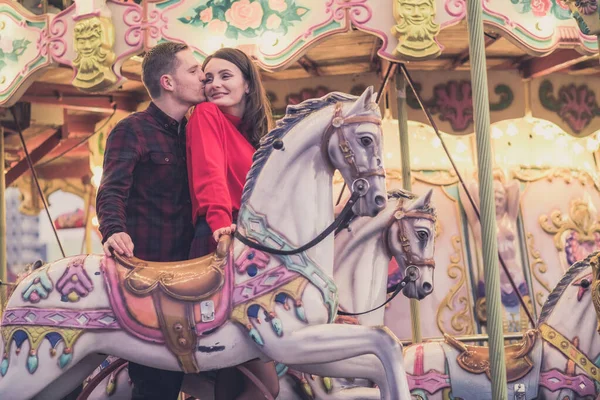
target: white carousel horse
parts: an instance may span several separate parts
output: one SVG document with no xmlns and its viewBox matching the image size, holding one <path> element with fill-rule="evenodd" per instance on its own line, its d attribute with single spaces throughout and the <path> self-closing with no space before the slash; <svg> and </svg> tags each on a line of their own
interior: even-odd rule
<svg viewBox="0 0 600 400">
<path fill-rule="evenodd" d="M 404 286 L 403 292 L 407 297 L 422 299 L 433 291 L 433 258 L 435 234 L 435 213 L 430 205 L 431 191 L 417 199 L 411 194 L 401 191 L 389 192 L 388 206 L 374 218 L 358 217 L 353 220 L 335 236 L 334 278 L 343 310 L 351 312 L 367 311 L 384 303 L 386 299 L 388 266 L 392 256 L 396 259 L 403 277 L 407 268 L 412 265 L 418 269 L 417 277 Z M 131 387 L 126 384 L 114 385 L 115 376 L 114 372 L 104 379 L 90 395 L 89 400 L 114 400 L 129 399 L 131 395 Z M 186 375 L 182 390 L 203 400 L 211 394 L 210 383 L 200 375 Z M 304 384 L 304 388 L 308 390 L 303 374 L 290 371 L 289 375 L 283 375 L 281 381 L 280 399 L 289 400 L 300 398 L 296 392 L 296 383 Z M 384 309 L 383 307 L 357 317 L 359 323 L 369 326 L 382 325 Z M 411 199 L 410 203 L 406 205 L 406 199 Z M 339 381 L 341 385 L 345 385 L 344 381 Z M 126 375 L 122 372 L 117 377 Z"/>
<path fill-rule="evenodd" d="M 431 204 L 431 190 L 419 198 L 404 191 L 390 192 L 390 203 L 386 209 L 373 219 L 358 218 L 351 222 L 348 229 L 340 231 L 336 236 L 335 245 L 336 250 L 334 276 L 340 298 L 340 309 L 350 313 L 362 313 L 368 310 L 374 310 L 355 317 L 342 317 L 337 321 L 341 323 L 357 323 L 368 326 L 380 326 L 384 324 L 384 308 L 373 309 L 385 302 L 388 285 L 388 266 L 392 255 L 397 262 L 401 276 L 406 277 L 408 268 L 417 269 L 418 279 L 408 282 L 402 293 L 409 298 L 422 299 L 433 291 L 434 276 L 435 222 L 435 212 Z M 338 399 L 380 399 L 380 393 L 367 379 L 322 379 L 290 371 L 280 379 L 280 398 L 285 400 L 304 399 L 297 392 L 301 390 L 317 398 Z M 411 198 L 415 199 L 407 204 L 406 200 Z"/>
<path fill-rule="evenodd" d="M 600 341 L 598 316 L 600 311 L 600 251 L 572 265 L 548 297 L 542 308 L 537 328 L 526 332 L 522 342 L 504 347 L 508 384 L 508 399 L 531 400 L 591 400 L 600 398 Z M 447 335 L 444 342 L 429 342 L 405 347 L 405 365 L 413 398 L 424 400 L 468 399 L 492 400 L 488 348 L 466 345 Z M 313 398 L 342 400 L 355 399 L 378 399 L 368 389 L 356 387 L 337 391 L 328 380 L 326 388 L 322 380 L 309 378 L 306 382 L 311 388 Z"/>
<path fill-rule="evenodd" d="M 284 363 L 304 372 L 369 378 L 381 386 L 383 399 L 409 399 L 408 386 L 402 364 L 402 346 L 388 329 L 332 324 L 337 306 L 337 289 L 333 281 L 333 236 L 320 235 L 333 220 L 332 179 L 334 170 L 338 169 L 353 192 L 354 210 L 358 215 L 375 215 L 385 207 L 385 179 L 382 166 L 380 116 L 371 87 L 360 98 L 335 93 L 288 108 L 286 116 L 276 129 L 269 133 L 256 153 L 243 196 L 235 242 L 230 248 L 221 240 L 218 252 L 202 259 L 173 263 L 154 263 L 141 260 L 84 255 L 60 260 L 40 268 L 19 282 L 8 302 L 2 321 L 3 358 L 0 364 L 0 398 L 39 399 L 56 399 L 68 393 L 100 364 L 108 354 L 157 368 L 193 372 L 217 369 L 240 364 L 257 357 Z M 255 250 L 262 247 L 270 253 Z"/>
</svg>

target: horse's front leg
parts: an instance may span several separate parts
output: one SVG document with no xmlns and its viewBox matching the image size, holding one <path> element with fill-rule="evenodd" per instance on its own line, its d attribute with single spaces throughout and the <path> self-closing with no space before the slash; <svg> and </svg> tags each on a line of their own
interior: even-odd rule
<svg viewBox="0 0 600 400">
<path fill-rule="evenodd" d="M 284 335 L 270 346 L 270 342 L 263 347 L 265 354 L 277 361 L 289 365 L 294 365 L 296 369 L 325 376 L 338 377 L 356 377 L 370 379 L 377 383 L 381 389 L 383 398 L 387 400 L 410 400 L 410 394 L 407 380 L 403 365 L 402 346 L 392 333 L 385 327 L 370 327 L 355 325 L 345 325 L 326 324 L 306 327 Z M 331 366 L 324 371 L 319 371 L 319 365 L 312 364 L 323 364 Z M 364 356 L 356 360 L 348 361 L 360 356 Z M 343 368 L 348 364 L 352 368 Z M 376 358 L 367 356 L 373 354 Z M 335 363 L 342 360 L 348 360 L 343 362 Z"/>
</svg>

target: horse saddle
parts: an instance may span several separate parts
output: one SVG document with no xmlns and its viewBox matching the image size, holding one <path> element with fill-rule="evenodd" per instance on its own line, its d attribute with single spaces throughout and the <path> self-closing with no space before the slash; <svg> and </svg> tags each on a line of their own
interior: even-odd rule
<svg viewBox="0 0 600 400">
<path fill-rule="evenodd" d="M 532 369 L 534 365 L 529 355 L 534 347 L 537 335 L 534 330 L 530 330 L 524 333 L 523 340 L 516 344 L 505 346 L 505 359 L 507 374 L 507 382 L 513 382 L 519 380 L 528 374 Z M 491 374 L 489 356 L 489 348 L 478 346 L 468 346 L 449 335 L 445 334 L 445 342 L 455 348 L 460 352 L 457 357 L 457 361 L 460 367 L 466 371 L 475 374 L 480 374 L 485 372 L 486 376 L 491 380 Z"/>
<path fill-rule="evenodd" d="M 141 315 L 157 322 L 167 347 L 177 358 L 183 371 L 187 373 L 195 373 L 200 371 L 195 359 L 196 344 L 197 340 L 195 308 L 198 302 L 206 300 L 220 291 L 225 281 L 224 269 L 228 259 L 231 236 L 222 236 L 219 242 L 215 253 L 194 260 L 175 262 L 150 262 L 133 257 L 129 258 L 114 254 L 114 260 L 127 272 L 119 275 L 120 286 L 130 295 L 143 301 L 151 301 L 153 307 L 147 308 Z M 208 316 L 210 322 L 214 317 L 214 313 Z"/>
</svg>

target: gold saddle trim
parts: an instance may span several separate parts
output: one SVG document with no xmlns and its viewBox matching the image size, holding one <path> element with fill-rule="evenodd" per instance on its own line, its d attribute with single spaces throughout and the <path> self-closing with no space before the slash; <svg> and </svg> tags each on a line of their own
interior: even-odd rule
<svg viewBox="0 0 600 400">
<path fill-rule="evenodd" d="M 529 330 L 523 334 L 523 339 L 520 343 L 505 346 L 505 358 L 507 374 L 507 382 L 513 382 L 519 380 L 532 370 L 533 366 L 533 362 L 529 356 L 535 344 L 537 334 L 537 330 Z M 486 373 L 488 379 L 491 379 L 491 374 L 489 356 L 489 347 L 473 346 L 466 345 L 450 335 L 444 334 L 445 342 L 461 352 L 457 357 L 457 362 L 462 369 L 474 374 Z"/>
<path fill-rule="evenodd" d="M 215 253 L 197 259 L 174 262 L 157 262 L 145 261 L 135 257 L 123 257 L 115 252 L 114 256 L 116 261 L 129 270 L 124 280 L 124 288 L 134 295 L 144 297 L 159 289 L 174 299 L 193 302 L 202 300 L 209 297 L 220 289 L 224 282 L 224 265 L 227 259 L 227 253 L 231 240 L 230 236 L 226 236 L 227 239 L 221 239 Z"/>
</svg>

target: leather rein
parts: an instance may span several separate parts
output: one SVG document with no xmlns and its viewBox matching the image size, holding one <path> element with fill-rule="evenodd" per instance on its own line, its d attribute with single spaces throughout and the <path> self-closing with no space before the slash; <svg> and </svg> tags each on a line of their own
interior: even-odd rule
<svg viewBox="0 0 600 400">
<path fill-rule="evenodd" d="M 337 218 L 323 231 L 317 236 L 309 242 L 297 248 L 288 250 L 277 249 L 263 245 L 243 235 L 237 229 L 234 234 L 235 238 L 241 241 L 244 245 L 269 254 L 278 255 L 294 255 L 305 251 L 315 246 L 336 230 L 349 214 L 356 201 L 367 194 L 370 188 L 369 183 L 366 178 L 373 176 L 378 176 L 385 177 L 385 171 L 381 166 L 374 169 L 360 170 L 356 163 L 355 154 L 347 139 L 343 129 L 345 126 L 357 124 L 370 123 L 381 126 L 381 119 L 377 117 L 368 115 L 360 116 L 352 116 L 344 118 L 342 114 L 343 103 L 337 103 L 335 107 L 333 118 L 325 132 L 321 144 L 321 151 L 324 158 L 332 168 L 334 168 L 328 151 L 329 143 L 333 135 L 336 134 L 338 141 L 338 146 L 344 157 L 345 163 L 350 167 L 353 180 L 351 187 L 352 195 Z"/>
<path fill-rule="evenodd" d="M 436 219 L 434 215 L 420 211 L 410 211 L 406 212 L 403 210 L 404 200 L 401 200 L 400 206 L 388 223 L 383 233 L 383 240 L 388 254 L 392 254 L 389 243 L 389 232 L 393 224 L 398 224 L 398 238 L 401 243 L 404 261 L 404 265 L 407 265 L 405 276 L 400 282 L 387 290 L 387 294 L 392 293 L 390 297 L 382 304 L 367 311 L 355 313 L 346 312 L 342 310 L 338 310 L 338 315 L 347 316 L 357 316 L 364 315 L 377 310 L 383 307 L 393 300 L 408 283 L 417 281 L 420 277 L 420 268 L 425 267 L 430 267 L 435 268 L 435 262 L 433 258 L 422 259 L 413 251 L 402 221 L 405 219 L 426 219 L 432 221 L 435 225 Z"/>
</svg>

